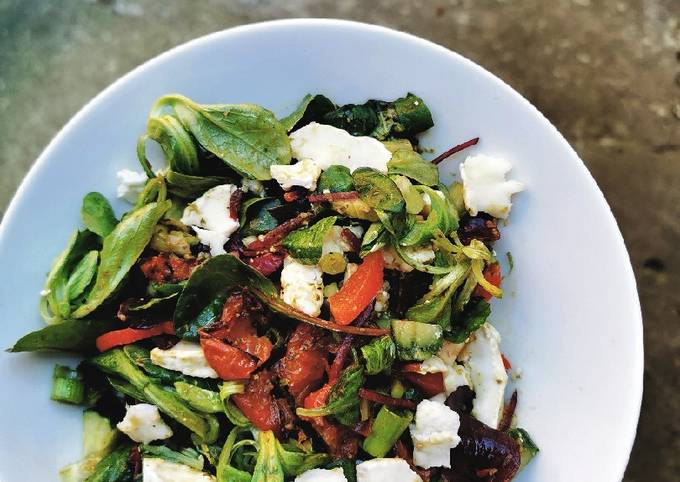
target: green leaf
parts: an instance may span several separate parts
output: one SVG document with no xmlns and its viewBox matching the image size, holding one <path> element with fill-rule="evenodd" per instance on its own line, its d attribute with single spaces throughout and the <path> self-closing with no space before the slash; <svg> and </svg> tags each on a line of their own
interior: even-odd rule
<svg viewBox="0 0 680 482">
<path fill-rule="evenodd" d="M 174 383 L 174 386 L 179 396 L 195 409 L 207 413 L 223 413 L 223 404 L 221 399 L 219 393 L 196 386 L 185 382 L 179 381 Z"/>
<path fill-rule="evenodd" d="M 216 473 L 218 482 L 251 482 L 252 476 L 250 473 L 237 469 L 231 465 L 232 458 L 234 454 L 234 447 L 237 438 L 244 428 L 237 426 L 230 430 L 220 453 L 216 469 Z"/>
<path fill-rule="evenodd" d="M 388 164 L 388 174 L 399 174 L 410 178 L 421 184 L 429 186 L 434 186 L 439 183 L 439 179 L 437 166 L 424 160 L 419 154 L 412 150 L 400 149 L 392 153 L 392 157 Z"/>
<path fill-rule="evenodd" d="M 95 341 L 97 337 L 107 332 L 120 327 L 118 320 L 112 319 L 108 320 L 67 320 L 55 325 L 50 325 L 26 335 L 19 339 L 8 351 L 13 352 L 56 351 L 65 351 L 81 353 L 91 353 L 96 351 Z"/>
<path fill-rule="evenodd" d="M 435 190 L 425 186 L 415 186 L 414 188 L 421 193 L 427 195 L 431 201 L 430 211 L 426 218 L 422 220 L 415 220 L 410 224 L 410 228 L 405 232 L 399 240 L 400 246 L 413 246 L 422 244 L 432 239 L 438 231 L 446 235 L 451 231 L 451 220 L 446 199 L 441 197 Z"/>
<path fill-rule="evenodd" d="M 97 250 L 92 250 L 85 255 L 78 263 L 69 277 L 66 284 L 66 288 L 69 300 L 74 300 L 84 292 L 96 274 L 99 254 Z"/>
<path fill-rule="evenodd" d="M 396 357 L 396 347 L 390 335 L 385 335 L 374 339 L 369 343 L 361 347 L 361 352 L 365 362 L 367 375 L 375 375 L 389 370 Z"/>
<path fill-rule="evenodd" d="M 461 314 L 454 317 L 452 331 L 445 333 L 445 338 L 449 341 L 456 343 L 462 343 L 475 331 L 485 323 L 491 312 L 490 304 L 482 300 L 473 303 L 469 303 Z"/>
<path fill-rule="evenodd" d="M 198 175 L 200 169 L 197 149 L 191 136 L 184 128 L 179 120 L 173 115 L 163 115 L 157 116 L 152 114 L 147 123 L 147 132 L 139 138 L 137 146 L 137 157 L 149 178 L 156 177 L 146 156 L 145 149 L 146 139 L 155 140 L 161 147 L 170 170 L 178 173 L 190 175 Z"/>
<path fill-rule="evenodd" d="M 160 445 L 147 445 L 143 444 L 138 447 L 143 457 L 146 455 L 163 459 L 170 462 L 182 464 L 193 468 L 197 470 L 203 470 L 204 464 L 204 457 L 192 448 L 184 448 L 179 451 L 175 451 L 166 446 Z"/>
<path fill-rule="evenodd" d="M 421 213 L 425 205 L 421 193 L 415 188 L 407 177 L 400 175 L 390 175 L 391 178 L 399 188 L 405 202 L 405 207 L 406 213 L 414 215 Z"/>
<path fill-rule="evenodd" d="M 450 322 L 451 304 L 451 300 L 453 295 L 466 279 L 470 272 L 470 267 L 469 263 L 462 262 L 454 266 L 451 272 L 434 280 L 429 291 L 418 300 L 415 305 L 409 308 L 405 314 L 405 318 L 411 320 L 426 323 L 435 323 L 439 322 L 444 329 L 448 328 Z M 448 318 L 442 315 L 448 313 Z"/>
<path fill-rule="evenodd" d="M 258 447 L 256 464 L 253 473 L 252 482 L 284 482 L 284 471 L 278 456 L 277 449 L 277 441 L 272 431 L 264 431 L 258 433 L 257 439 Z"/>
<path fill-rule="evenodd" d="M 410 93 L 403 97 L 391 102 L 376 100 L 370 100 L 361 105 L 348 104 L 326 114 L 320 122 L 341 128 L 356 136 L 369 135 L 380 140 L 394 137 L 399 138 L 409 138 L 433 126 L 431 114 L 423 100 Z"/>
<path fill-rule="evenodd" d="M 283 239 L 282 244 L 287 250 L 291 256 L 306 264 L 314 264 L 318 263 L 322 253 L 323 242 L 325 237 L 337 220 L 337 216 L 331 216 L 321 220 L 309 227 L 300 229 L 293 231 Z"/>
<path fill-rule="evenodd" d="M 387 232 L 382 223 L 372 223 L 366 231 L 362 240 L 360 255 L 363 258 L 368 254 L 385 246 L 389 240 Z"/>
<path fill-rule="evenodd" d="M 41 294 L 40 307 L 41 316 L 49 323 L 56 323 L 69 317 L 72 309 L 71 304 L 72 299 L 69 294 L 68 280 L 75 267 L 88 252 L 98 247 L 98 237 L 88 230 L 74 232 L 65 248 L 55 259 L 44 286 L 45 294 Z"/>
<path fill-rule="evenodd" d="M 300 416 L 314 417 L 340 414 L 354 409 L 359 403 L 358 390 L 363 385 L 364 379 L 364 369 L 359 365 L 352 365 L 344 370 L 331 389 L 326 405 L 323 407 L 309 409 L 301 408 L 297 408 L 296 413 Z"/>
<path fill-rule="evenodd" d="M 136 366 L 140 368 L 156 383 L 173 386 L 176 382 L 191 383 L 193 386 L 206 387 L 211 383 L 205 379 L 193 377 L 185 375 L 178 371 L 170 370 L 152 363 L 149 350 L 137 344 L 126 345 L 122 348 L 125 354 Z"/>
<path fill-rule="evenodd" d="M 400 212 L 404 207 L 404 202 L 402 194 L 396 184 L 387 176 L 372 168 L 363 167 L 355 170 L 352 175 L 354 186 L 360 197 L 366 204 L 375 209 L 390 212 Z"/>
<path fill-rule="evenodd" d="M 330 461 L 330 455 L 325 453 L 309 453 L 303 452 L 288 445 L 284 445 L 276 441 L 277 454 L 285 475 L 289 477 L 293 477 L 301 474 L 307 471 L 321 466 Z"/>
<path fill-rule="evenodd" d="M 225 177 L 213 176 L 201 176 L 185 174 L 176 171 L 170 170 L 164 175 L 167 183 L 168 189 L 171 193 L 185 199 L 195 199 L 211 188 L 227 183 L 229 179 Z"/>
<path fill-rule="evenodd" d="M 73 312 L 74 318 L 80 318 L 92 312 L 104 302 L 118 286 L 139 257 L 149 242 L 153 234 L 155 226 L 170 205 L 170 201 L 163 201 L 149 203 L 127 215 L 104 240 L 100 258 L 100 263 L 95 283 L 88 295 L 85 303 Z"/>
<path fill-rule="evenodd" d="M 298 106 L 292 113 L 285 117 L 280 121 L 288 133 L 311 122 L 320 121 L 326 113 L 333 111 L 336 107 L 334 103 L 323 95 L 315 95 L 307 94 Z"/>
<path fill-rule="evenodd" d="M 157 384 L 139 368 L 132 361 L 121 348 L 115 348 L 89 359 L 92 364 L 107 374 L 118 377 L 128 382 L 150 402 L 155 405 L 164 413 L 189 429 L 200 437 L 205 438 L 208 434 L 209 427 L 206 419 L 192 410 L 179 396 Z"/>
<path fill-rule="evenodd" d="M 97 192 L 90 192 L 84 197 L 81 209 L 81 217 L 86 228 L 103 238 L 107 236 L 115 227 L 119 223 L 108 200 L 101 194 Z"/>
<path fill-rule="evenodd" d="M 333 192 L 348 192 L 354 189 L 352 177 L 348 167 L 339 165 L 332 165 L 321 173 L 318 181 L 317 192 L 322 193 L 326 191 Z"/>
<path fill-rule="evenodd" d="M 278 199 L 262 198 L 267 200 L 261 204 L 257 203 L 258 208 L 256 211 L 256 215 L 246 224 L 242 234 L 243 235 L 259 234 L 268 232 L 278 226 L 278 220 L 271 214 L 270 210 L 282 205 L 282 201 Z"/>
<path fill-rule="evenodd" d="M 235 394 L 243 393 L 244 389 L 244 383 L 233 381 L 226 381 L 220 385 L 219 394 L 220 400 L 221 400 L 224 412 L 230 422 L 237 427 L 247 427 L 251 425 L 249 420 L 241 411 L 241 410 L 230 401 L 230 397 Z"/>
<path fill-rule="evenodd" d="M 199 316 L 221 296 L 225 295 L 231 288 L 247 286 L 255 288 L 271 296 L 277 296 L 277 290 L 272 282 L 255 270 L 231 255 L 225 254 L 211 258 L 194 270 L 179 298 L 174 315 L 174 325 L 178 336 L 191 340 L 197 339 L 197 329 L 201 327 Z"/>
<path fill-rule="evenodd" d="M 290 164 L 291 152 L 290 144 L 285 128 L 270 111 L 252 104 L 216 105 L 200 105 L 181 95 L 170 95 L 157 100 L 155 110 L 168 106 L 172 108 L 182 124 L 204 148 L 224 160 L 227 165 L 246 177 L 261 180 L 271 180 L 270 166 L 274 164 Z"/>
<path fill-rule="evenodd" d="M 87 478 L 84 482 L 123 482 L 132 480 L 132 474 L 128 462 L 132 446 L 128 444 L 123 444 L 105 457 L 97 464 L 94 473 Z"/>
</svg>

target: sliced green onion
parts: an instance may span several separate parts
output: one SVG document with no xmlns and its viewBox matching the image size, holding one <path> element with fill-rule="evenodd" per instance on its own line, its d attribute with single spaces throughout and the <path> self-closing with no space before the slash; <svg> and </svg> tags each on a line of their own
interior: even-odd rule
<svg viewBox="0 0 680 482">
<path fill-rule="evenodd" d="M 54 368 L 53 377 L 53 382 L 50 397 L 53 400 L 65 403 L 80 404 L 84 403 L 86 392 L 86 387 L 82 376 L 78 371 L 62 365 L 57 364 Z"/>
<path fill-rule="evenodd" d="M 413 418 L 413 413 L 409 411 L 403 411 L 397 412 L 385 406 L 382 406 L 373 424 L 371 432 L 367 438 L 363 441 L 363 449 L 372 456 L 378 458 L 385 456 L 408 427 Z"/>
</svg>

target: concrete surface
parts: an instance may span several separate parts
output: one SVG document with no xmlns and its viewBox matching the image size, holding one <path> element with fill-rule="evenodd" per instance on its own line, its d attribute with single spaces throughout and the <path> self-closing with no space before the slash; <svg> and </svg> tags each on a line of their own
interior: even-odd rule
<svg viewBox="0 0 680 482">
<path fill-rule="evenodd" d="M 51 137 L 83 104 L 120 75 L 166 49 L 197 36 L 235 25 L 273 18 L 308 16 L 349 18 L 402 29 L 443 44 L 484 65 L 516 88 L 553 121 L 584 159 L 605 194 L 619 222 L 631 254 L 644 311 L 646 356 L 645 393 L 638 437 L 625 481 L 676 481 L 680 472 L 680 398 L 679 394 L 680 340 L 678 325 L 680 317 L 680 219 L 680 0 L 485 0 L 397 1 L 214 0 L 84 1 L 0 0 L 0 209 L 4 209 L 20 179 Z"/>
</svg>

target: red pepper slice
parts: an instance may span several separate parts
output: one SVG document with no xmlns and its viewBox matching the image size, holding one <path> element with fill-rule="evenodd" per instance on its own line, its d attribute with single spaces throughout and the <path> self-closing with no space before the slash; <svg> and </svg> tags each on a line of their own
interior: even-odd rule
<svg viewBox="0 0 680 482">
<path fill-rule="evenodd" d="M 141 340 L 164 334 L 175 335 L 173 322 L 167 321 L 147 328 L 141 329 L 126 328 L 109 332 L 99 336 L 96 340 L 96 346 L 101 353 L 117 346 L 127 345 Z"/>
<path fill-rule="evenodd" d="M 501 283 L 501 271 L 499 263 L 493 263 L 486 267 L 483 273 L 485 279 L 491 284 L 497 287 L 499 287 Z M 478 297 L 482 297 L 486 302 L 491 301 L 492 295 L 485 290 L 485 289 L 478 285 L 475 289 L 473 295 Z"/>
<path fill-rule="evenodd" d="M 338 292 L 329 298 L 330 311 L 337 323 L 341 325 L 348 325 L 371 303 L 382 287 L 383 281 L 384 260 L 381 251 L 377 251 L 366 256 L 354 274 L 346 281 Z"/>
<path fill-rule="evenodd" d="M 420 369 L 420 363 L 407 363 L 402 368 L 402 373 L 404 378 L 419 388 L 427 397 L 431 397 L 440 393 L 444 392 L 444 383 L 442 373 L 419 373 Z"/>
<path fill-rule="evenodd" d="M 212 337 L 204 335 L 200 340 L 204 354 L 209 365 L 217 372 L 221 379 L 226 380 L 236 380 L 247 379 L 250 375 L 258 366 L 257 361 L 251 356 L 239 349 Z"/>
</svg>

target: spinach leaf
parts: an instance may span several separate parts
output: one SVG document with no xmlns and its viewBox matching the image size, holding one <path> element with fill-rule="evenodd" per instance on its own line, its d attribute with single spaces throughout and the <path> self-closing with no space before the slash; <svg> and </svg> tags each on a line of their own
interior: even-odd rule
<svg viewBox="0 0 680 482">
<path fill-rule="evenodd" d="M 259 106 L 248 104 L 220 105 L 200 105 L 181 95 L 169 95 L 158 100 L 154 108 L 155 112 L 166 106 L 171 107 L 182 124 L 204 148 L 219 157 L 230 167 L 246 177 L 261 180 L 271 179 L 270 168 L 271 164 L 289 164 L 291 159 L 290 143 L 285 129 L 271 112 Z"/>
<path fill-rule="evenodd" d="M 432 186 L 438 185 L 439 181 L 438 170 L 436 166 L 431 163 L 424 160 L 419 154 L 412 150 L 400 149 L 392 153 L 392 157 L 388 164 L 388 174 L 398 174 L 403 175 L 412 179 L 423 185 Z"/>
<path fill-rule="evenodd" d="M 213 176 L 200 176 L 185 174 L 176 171 L 170 170 L 165 175 L 165 179 L 167 183 L 168 190 L 175 195 L 185 199 L 193 199 L 200 196 L 206 191 L 216 186 L 227 183 L 229 179 L 225 177 Z"/>
<path fill-rule="evenodd" d="M 359 399 L 358 392 L 364 382 L 364 370 L 360 365 L 356 364 L 345 369 L 333 386 L 329 394 L 326 405 L 322 407 L 309 409 L 301 408 L 297 408 L 296 413 L 300 416 L 315 417 L 341 414 L 349 411 L 355 408 L 359 403 Z"/>
<path fill-rule="evenodd" d="M 41 315 L 47 323 L 56 323 L 68 318 L 71 314 L 72 308 L 71 303 L 75 297 L 70 298 L 68 282 L 80 262 L 87 253 L 99 246 L 98 236 L 88 230 L 74 232 L 64 250 L 57 256 L 47 277 L 44 287 L 44 294 L 41 294 L 40 307 Z M 82 266 L 78 270 L 82 272 L 86 268 Z M 72 285 L 76 284 L 75 278 Z M 74 292 L 78 290 L 73 288 Z"/>
<path fill-rule="evenodd" d="M 366 368 L 367 375 L 375 375 L 390 369 L 396 357 L 396 347 L 392 338 L 388 335 L 373 339 L 370 343 L 361 347 L 361 352 L 365 362 Z"/>
<path fill-rule="evenodd" d="M 288 133 L 313 121 L 320 121 L 324 115 L 336 109 L 336 105 L 331 100 L 324 96 L 319 94 L 315 95 L 307 94 L 296 109 L 292 113 L 285 117 L 280 121 Z"/>
<path fill-rule="evenodd" d="M 257 438 L 258 447 L 256 464 L 253 473 L 252 482 L 284 482 L 284 472 L 277 453 L 277 441 L 272 431 L 263 431 L 258 433 Z"/>
<path fill-rule="evenodd" d="M 115 227 L 119 223 L 108 200 L 101 194 L 97 192 L 90 192 L 84 197 L 81 209 L 81 217 L 86 228 L 103 238 L 107 236 Z"/>
<path fill-rule="evenodd" d="M 322 254 L 323 239 L 336 222 L 337 216 L 330 216 L 319 221 L 312 226 L 293 231 L 283 239 L 282 244 L 288 251 L 290 255 L 306 264 L 317 264 Z"/>
<path fill-rule="evenodd" d="M 357 464 L 355 460 L 349 459 L 337 459 L 332 462 L 325 467 L 328 469 L 330 469 L 338 467 L 342 468 L 344 475 L 348 482 L 357 482 L 356 466 Z"/>
<path fill-rule="evenodd" d="M 278 199 L 264 198 L 254 198 L 258 200 L 262 199 L 265 200 L 261 204 L 258 202 L 259 209 L 257 209 L 256 214 L 244 227 L 241 235 L 248 235 L 266 233 L 278 226 L 278 221 L 270 211 L 272 209 L 281 206 L 282 202 Z M 245 207 L 246 209 L 257 203 L 252 203 Z M 244 215 L 248 213 L 245 211 Z"/>
<path fill-rule="evenodd" d="M 8 351 L 13 352 L 54 351 L 64 351 L 82 353 L 89 353 L 96 352 L 95 340 L 99 336 L 120 326 L 118 320 L 110 319 L 108 320 L 66 320 L 58 324 L 50 325 L 26 335 L 19 339 Z"/>
<path fill-rule="evenodd" d="M 147 123 L 147 132 L 138 139 L 137 152 L 138 159 L 149 178 L 156 177 L 146 156 L 145 149 L 146 139 L 155 140 L 161 147 L 170 170 L 179 173 L 196 176 L 199 172 L 199 161 L 197 149 L 191 136 L 184 128 L 177 117 L 170 115 L 157 115 L 152 114 Z"/>
<path fill-rule="evenodd" d="M 73 312 L 74 318 L 80 318 L 90 313 L 102 304 L 117 287 L 137 260 L 151 239 L 156 224 L 170 206 L 170 201 L 162 201 L 148 204 L 127 215 L 104 240 L 102 250 L 100 254 L 100 264 L 94 286 L 87 296 L 86 302 Z"/>
<path fill-rule="evenodd" d="M 95 249 L 87 253 L 77 264 L 70 275 L 66 284 L 66 288 L 69 300 L 74 300 L 80 296 L 90 284 L 96 273 L 99 254 Z"/>
<path fill-rule="evenodd" d="M 372 168 L 363 167 L 355 170 L 352 175 L 354 185 L 360 197 L 366 204 L 375 209 L 390 212 L 398 212 L 402 210 L 404 206 L 404 202 L 402 194 L 396 184 L 387 176 Z"/>
<path fill-rule="evenodd" d="M 335 192 L 346 192 L 351 191 L 354 189 L 352 177 L 348 167 L 339 165 L 331 165 L 328 169 L 324 170 L 321 174 L 318 181 L 317 192 L 322 193 L 326 191 Z"/>
<path fill-rule="evenodd" d="M 141 454 L 160 458 L 168 461 L 185 465 L 193 468 L 197 470 L 203 470 L 204 464 L 204 458 L 198 451 L 192 448 L 185 448 L 180 451 L 175 451 L 166 446 L 160 445 L 148 445 L 144 444 L 139 447 Z"/>
<path fill-rule="evenodd" d="M 207 323 L 206 319 L 221 312 L 222 307 L 217 300 L 222 297 L 231 289 L 237 287 L 253 287 L 271 296 L 277 296 L 277 290 L 272 282 L 255 270 L 228 253 L 211 258 L 194 270 L 179 298 L 174 315 L 174 324 L 177 335 L 186 339 L 197 340 L 197 330 Z M 224 297 L 220 303 L 224 305 Z"/>
<path fill-rule="evenodd" d="M 454 317 L 452 331 L 444 333 L 445 339 L 455 343 L 463 343 L 469 336 L 473 332 L 485 323 L 491 312 L 490 304 L 481 299 L 477 301 L 469 303 L 461 314 Z"/>
<path fill-rule="evenodd" d="M 324 115 L 322 122 L 345 130 L 356 136 L 368 135 L 381 140 L 392 137 L 403 138 L 409 138 L 433 126 L 431 114 L 423 100 L 410 93 L 403 97 L 391 102 L 376 100 L 370 100 L 361 105 L 348 104 Z"/>
</svg>

